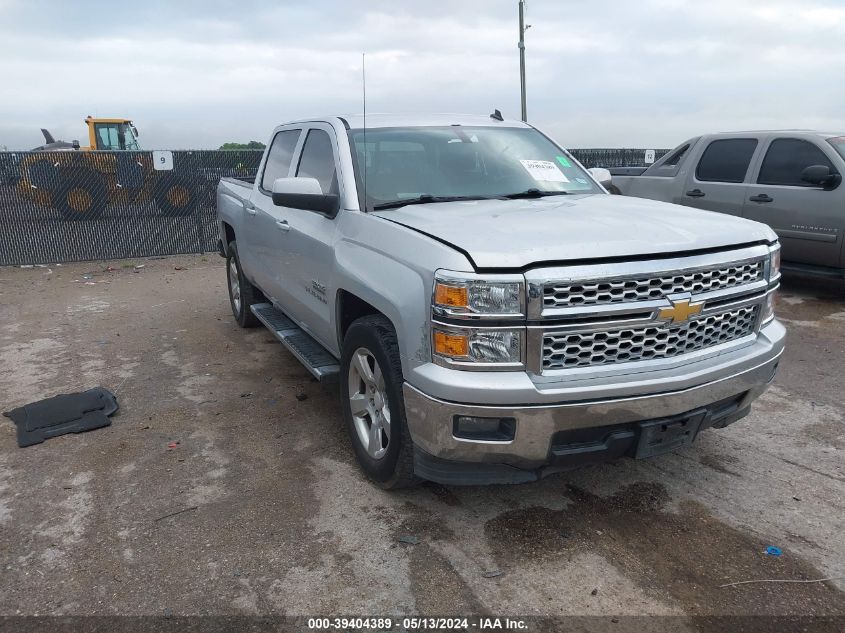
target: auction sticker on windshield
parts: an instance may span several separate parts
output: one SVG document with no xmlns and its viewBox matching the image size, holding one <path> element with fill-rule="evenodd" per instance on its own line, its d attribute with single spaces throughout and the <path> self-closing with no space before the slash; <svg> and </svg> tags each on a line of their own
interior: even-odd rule
<svg viewBox="0 0 845 633">
<path fill-rule="evenodd" d="M 568 183 L 570 181 L 554 162 L 542 160 L 519 160 L 523 166 L 534 179 L 538 181 L 555 182 Z"/>
</svg>

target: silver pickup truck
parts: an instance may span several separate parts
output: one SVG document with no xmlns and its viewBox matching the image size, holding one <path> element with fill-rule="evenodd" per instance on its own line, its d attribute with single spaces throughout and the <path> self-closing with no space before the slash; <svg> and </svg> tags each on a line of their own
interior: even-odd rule
<svg viewBox="0 0 845 633">
<path fill-rule="evenodd" d="M 840 186 L 845 168 L 845 135 L 796 130 L 782 130 L 710 134 L 687 140 L 648 168 L 612 168 L 612 185 L 617 193 L 663 201 L 744 217 L 766 223 L 776 231 L 782 243 L 784 268 L 837 277 L 845 276 L 845 187 Z"/>
<path fill-rule="evenodd" d="M 410 485 L 422 479 L 451 484 L 526 482 L 554 471 L 619 456 L 649 457 L 691 442 L 707 427 L 723 427 L 741 418 L 774 377 L 783 348 L 785 330 L 773 315 L 773 298 L 779 282 L 779 244 L 773 231 L 761 223 L 659 202 L 608 195 L 606 170 L 587 171 L 564 149 L 532 126 L 499 118 L 445 115 L 426 117 L 335 117 L 286 123 L 274 130 L 254 183 L 222 178 L 217 194 L 221 255 L 225 256 L 231 309 L 241 327 L 263 323 L 320 381 L 338 380 L 342 411 L 359 464 L 373 481 L 386 488 Z"/>
</svg>

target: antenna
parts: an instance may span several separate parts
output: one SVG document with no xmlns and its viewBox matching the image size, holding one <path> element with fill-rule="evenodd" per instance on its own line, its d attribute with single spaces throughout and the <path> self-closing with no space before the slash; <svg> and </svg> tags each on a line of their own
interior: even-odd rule
<svg viewBox="0 0 845 633">
<path fill-rule="evenodd" d="M 367 194 L 367 173 L 368 151 L 366 131 L 366 84 L 365 61 L 365 53 L 362 53 L 362 86 L 363 108 L 363 133 L 364 145 L 363 176 L 364 198 L 363 196 L 364 206 L 364 211 L 367 211 L 367 204 L 368 199 Z"/>
</svg>

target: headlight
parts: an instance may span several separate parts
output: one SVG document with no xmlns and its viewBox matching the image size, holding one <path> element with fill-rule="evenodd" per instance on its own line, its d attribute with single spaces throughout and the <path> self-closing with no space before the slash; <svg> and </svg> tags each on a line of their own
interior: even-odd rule
<svg viewBox="0 0 845 633">
<path fill-rule="evenodd" d="M 776 299 L 777 291 L 773 290 L 767 295 L 765 304 L 764 304 L 761 322 L 764 325 L 769 322 L 774 318 L 776 305 Z"/>
<path fill-rule="evenodd" d="M 520 317 L 524 315 L 524 286 L 521 275 L 492 275 L 488 278 L 479 279 L 473 276 L 445 271 L 437 271 L 433 295 L 433 311 L 435 315 L 448 316 L 460 318 Z"/>
<path fill-rule="evenodd" d="M 514 329 L 447 328 L 436 324 L 433 329 L 433 348 L 435 361 L 447 366 L 454 365 L 469 364 L 492 367 L 503 364 L 507 369 L 512 369 L 522 364 L 523 330 Z"/>
<path fill-rule="evenodd" d="M 776 246 L 771 247 L 770 252 L 769 280 L 771 281 L 776 279 L 780 276 L 781 258 L 781 248 L 779 244 L 774 245 Z"/>
</svg>

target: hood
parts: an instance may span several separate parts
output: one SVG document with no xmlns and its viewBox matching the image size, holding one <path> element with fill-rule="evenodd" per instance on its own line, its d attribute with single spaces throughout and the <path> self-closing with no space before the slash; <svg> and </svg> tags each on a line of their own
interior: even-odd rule
<svg viewBox="0 0 845 633">
<path fill-rule="evenodd" d="M 737 217 L 639 198 L 599 194 L 554 197 L 530 200 L 489 200 L 448 202 L 413 205 L 372 213 L 377 216 L 424 233 L 464 251 L 477 269 L 524 268 L 536 263 L 629 257 L 727 247 L 757 242 L 772 242 L 778 238 L 766 225 Z"/>
</svg>

